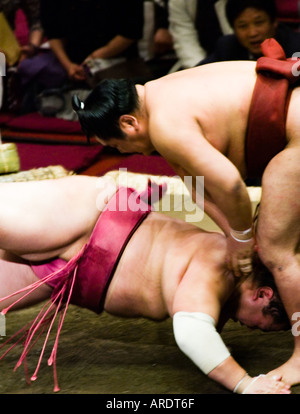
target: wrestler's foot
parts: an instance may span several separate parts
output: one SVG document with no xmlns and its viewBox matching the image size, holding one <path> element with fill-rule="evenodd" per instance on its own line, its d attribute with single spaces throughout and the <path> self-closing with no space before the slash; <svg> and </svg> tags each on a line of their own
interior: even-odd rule
<svg viewBox="0 0 300 414">
<path fill-rule="evenodd" d="M 289 386 L 295 385 L 300 383 L 300 358 L 292 357 L 286 362 L 286 363 L 268 373 L 268 377 L 270 375 L 274 376 L 275 375 L 281 376 L 283 381 L 287 384 L 291 385 Z"/>
</svg>

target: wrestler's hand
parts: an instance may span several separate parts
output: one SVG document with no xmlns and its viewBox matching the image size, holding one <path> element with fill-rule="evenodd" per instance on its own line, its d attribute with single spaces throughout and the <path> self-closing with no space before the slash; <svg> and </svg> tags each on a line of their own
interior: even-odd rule
<svg viewBox="0 0 300 414">
<path fill-rule="evenodd" d="M 247 240 L 239 241 L 233 238 L 230 234 L 227 239 L 227 260 L 228 266 L 233 272 L 236 277 L 247 276 L 251 275 L 252 269 L 252 257 L 254 249 L 254 238 Z"/>
<path fill-rule="evenodd" d="M 280 376 L 273 376 L 261 375 L 251 379 L 246 386 L 242 392 L 242 394 L 291 394 L 290 386 L 286 384 L 282 381 Z"/>
</svg>

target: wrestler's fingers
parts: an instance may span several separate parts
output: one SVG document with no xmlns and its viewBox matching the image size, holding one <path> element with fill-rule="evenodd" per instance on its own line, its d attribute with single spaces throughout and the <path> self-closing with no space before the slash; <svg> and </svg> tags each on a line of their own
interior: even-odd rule
<svg viewBox="0 0 300 414">
<path fill-rule="evenodd" d="M 272 393 L 289 394 L 291 393 L 290 386 L 282 381 L 281 380 L 281 376 L 277 375 L 272 375 L 274 376 L 266 376 L 266 378 L 270 378 L 271 380 L 271 382 L 269 386 L 269 392 L 267 393 Z"/>
<path fill-rule="evenodd" d="M 251 258 L 238 258 L 237 260 L 239 264 L 240 267 L 252 267 L 252 262 Z"/>
<path fill-rule="evenodd" d="M 278 381 L 282 381 L 283 376 L 278 374 L 267 374 L 267 376 L 271 377 L 273 380 Z"/>
<path fill-rule="evenodd" d="M 238 259 L 238 264 L 240 271 L 243 275 L 249 275 L 252 271 L 252 263 L 251 259 L 247 259 L 243 258 L 245 259 Z"/>
<path fill-rule="evenodd" d="M 274 380 L 271 376 L 261 375 L 257 376 L 259 377 L 254 377 L 251 383 L 246 388 L 243 393 L 246 394 L 289 394 L 291 393 L 289 385 L 279 380 Z"/>
<path fill-rule="evenodd" d="M 230 265 L 230 269 L 234 274 L 236 277 L 240 277 L 241 275 L 240 268 L 238 262 L 235 258 L 232 258 L 230 262 L 229 261 Z"/>
<path fill-rule="evenodd" d="M 235 259 L 233 257 L 232 262 L 232 269 L 235 275 L 239 277 L 242 276 L 248 276 L 251 274 L 252 270 L 252 263 L 251 259 L 244 259 L 246 258 L 240 259 L 239 258 Z"/>
<path fill-rule="evenodd" d="M 279 390 L 274 390 L 269 392 L 269 394 L 291 394 L 291 390 L 281 389 Z"/>
<path fill-rule="evenodd" d="M 277 381 L 275 385 L 272 387 L 274 391 L 274 392 L 282 394 L 287 394 L 291 393 L 290 387 L 286 384 L 280 381 Z"/>
</svg>

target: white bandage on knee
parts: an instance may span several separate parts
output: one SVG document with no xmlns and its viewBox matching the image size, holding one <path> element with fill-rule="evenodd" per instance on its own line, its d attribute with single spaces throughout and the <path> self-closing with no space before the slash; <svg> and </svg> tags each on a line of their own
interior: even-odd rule
<svg viewBox="0 0 300 414">
<path fill-rule="evenodd" d="M 207 314 L 199 312 L 177 312 L 173 317 L 173 327 L 175 339 L 179 348 L 184 353 L 207 375 L 210 372 L 231 355 L 215 327 L 216 323 L 214 319 Z"/>
</svg>

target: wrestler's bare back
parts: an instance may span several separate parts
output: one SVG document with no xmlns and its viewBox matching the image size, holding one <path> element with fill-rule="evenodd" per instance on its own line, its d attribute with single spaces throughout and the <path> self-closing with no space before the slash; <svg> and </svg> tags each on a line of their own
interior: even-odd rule
<svg viewBox="0 0 300 414">
<path fill-rule="evenodd" d="M 1 263 L 2 269 L 0 279 L 2 296 L 29 284 L 37 279 L 30 266 L 14 263 L 16 258 L 31 262 L 60 257 L 68 261 L 81 249 L 88 240 L 106 202 L 113 194 L 112 188 L 106 186 L 102 179 L 94 177 L 73 176 L 49 181 L 26 183 L 10 183 L 0 184 L 0 247 L 2 251 L 1 258 L 14 261 Z M 223 277 L 225 273 L 225 257 L 226 247 L 225 238 L 219 234 L 209 234 L 192 225 L 158 213 L 150 213 L 131 238 L 122 255 L 108 290 L 105 303 L 105 310 L 111 313 L 126 316 L 143 316 L 155 319 L 162 319 L 174 314 L 173 307 L 179 284 L 192 266 L 196 269 L 197 277 L 203 284 L 200 293 L 207 288 L 207 283 L 214 283 L 210 269 L 219 269 L 213 274 L 226 292 L 227 279 Z M 51 294 L 51 288 L 44 286 L 37 292 L 35 300 L 43 300 Z M 12 259 L 7 255 L 7 251 L 15 255 Z"/>
<path fill-rule="evenodd" d="M 199 137 L 199 131 L 206 140 L 234 163 L 242 174 L 245 175 L 244 145 L 247 126 L 248 115 L 252 94 L 256 79 L 255 62 L 242 61 L 238 62 L 222 62 L 211 65 L 206 65 L 174 73 L 150 82 L 145 85 L 145 102 L 149 117 L 149 129 L 152 142 L 155 147 L 166 159 L 176 157 L 175 150 L 172 154 L 169 141 L 176 137 L 181 140 L 186 150 L 191 147 L 196 153 L 197 147 L 194 137 Z M 201 154 L 201 146 L 198 153 Z"/>
</svg>

